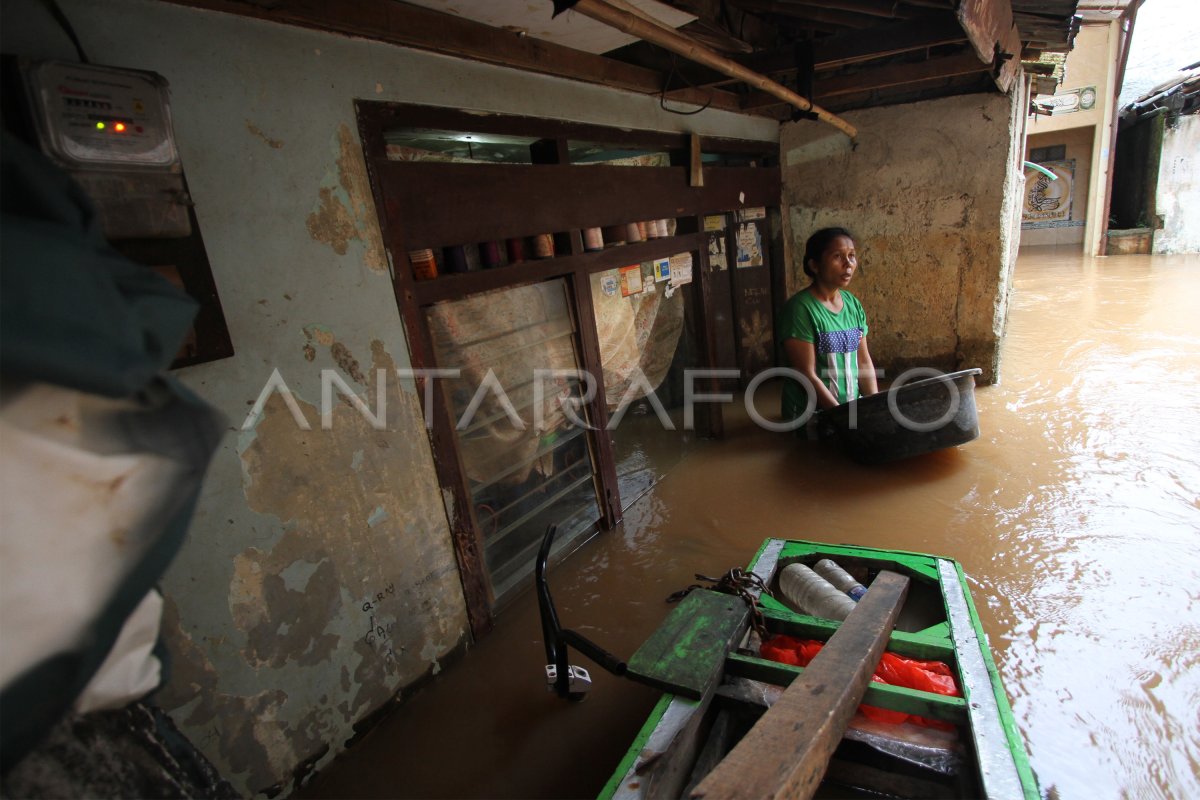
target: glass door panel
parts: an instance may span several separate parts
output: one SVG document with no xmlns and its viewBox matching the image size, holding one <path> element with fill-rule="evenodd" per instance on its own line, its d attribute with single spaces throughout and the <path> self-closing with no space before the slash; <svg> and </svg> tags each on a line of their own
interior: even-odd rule
<svg viewBox="0 0 1200 800">
<path fill-rule="evenodd" d="M 633 266 L 591 275 L 591 286 L 610 424 L 608 433 L 613 444 L 622 508 L 627 508 L 683 457 L 694 438 L 694 433 L 683 429 L 683 387 L 687 368 L 695 365 L 693 338 L 685 302 L 690 285 L 669 289 L 669 281 L 657 280 L 654 262 L 640 264 L 641 281 L 624 274 Z"/>
<path fill-rule="evenodd" d="M 446 394 L 456 426 L 458 446 L 483 540 L 485 561 L 497 600 L 502 599 L 531 575 L 536 554 L 547 525 L 557 525 L 556 549 L 566 546 L 597 523 L 599 513 L 586 430 L 576 423 L 585 417 L 576 404 L 584 387 L 580 381 L 575 324 L 570 311 L 565 280 L 561 279 L 495 291 L 432 305 L 426 312 L 439 368 L 459 371 L 458 377 L 446 379 Z"/>
</svg>

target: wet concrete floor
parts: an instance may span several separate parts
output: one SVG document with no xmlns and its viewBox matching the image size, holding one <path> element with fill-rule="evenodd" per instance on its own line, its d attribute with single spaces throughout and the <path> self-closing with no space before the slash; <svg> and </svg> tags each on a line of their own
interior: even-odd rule
<svg viewBox="0 0 1200 800">
<path fill-rule="evenodd" d="M 562 622 L 627 658 L 670 610 L 663 599 L 701 573 L 713 575 L 746 563 L 764 537 L 785 536 L 937 553 L 962 562 L 1044 794 L 1056 798 L 1200 797 L 1200 353 L 1200 256 L 1084 258 L 1072 250 L 1040 248 L 1021 252 L 999 385 L 976 390 L 982 436 L 968 445 L 889 466 L 862 468 L 830 448 L 764 432 L 739 413 L 730 413 L 726 440 L 700 443 L 626 512 L 624 524 L 585 543 L 551 572 Z M 499 615 L 495 631 L 329 767 L 301 794 L 308 797 L 551 798 L 592 797 L 600 790 L 655 700 L 653 691 L 593 668 L 596 685 L 588 701 L 570 705 L 545 692 L 539 623 L 532 593 L 524 593 Z M 762 396 L 763 412 L 775 411 L 775 401 Z"/>
</svg>

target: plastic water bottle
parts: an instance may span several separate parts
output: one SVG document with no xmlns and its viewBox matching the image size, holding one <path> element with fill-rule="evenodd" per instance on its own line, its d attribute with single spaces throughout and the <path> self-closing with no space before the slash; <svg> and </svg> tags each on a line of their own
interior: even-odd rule
<svg viewBox="0 0 1200 800">
<path fill-rule="evenodd" d="M 850 598 L 856 602 L 866 593 L 867 589 L 836 563 L 830 559 L 823 559 L 815 563 L 813 568 L 816 573 L 827 580 L 839 590 L 846 593 Z"/>
<path fill-rule="evenodd" d="M 813 616 L 839 621 L 844 620 L 856 606 L 855 602 L 832 584 L 805 565 L 796 563 L 788 566 L 780 573 L 779 584 L 785 599 L 804 612 Z"/>
</svg>

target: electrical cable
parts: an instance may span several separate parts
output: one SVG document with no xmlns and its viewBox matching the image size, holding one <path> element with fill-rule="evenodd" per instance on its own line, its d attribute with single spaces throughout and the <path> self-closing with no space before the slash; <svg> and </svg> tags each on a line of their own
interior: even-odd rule
<svg viewBox="0 0 1200 800">
<path fill-rule="evenodd" d="M 80 62 L 86 64 L 90 62 L 74 29 L 70 22 L 56 0 L 42 0 L 43 4 L 51 15 L 60 26 L 73 44 Z"/>
<path fill-rule="evenodd" d="M 671 78 L 678 76 L 691 90 L 696 88 L 676 70 L 676 55 L 671 53 L 671 72 L 667 72 L 667 79 L 662 82 L 662 88 L 659 92 L 659 107 L 666 112 L 683 116 L 690 116 L 694 114 L 699 114 L 713 104 L 713 94 L 709 91 L 708 100 L 699 108 L 693 109 L 688 112 L 679 112 L 675 109 L 667 107 L 667 86 L 671 86 Z"/>
</svg>

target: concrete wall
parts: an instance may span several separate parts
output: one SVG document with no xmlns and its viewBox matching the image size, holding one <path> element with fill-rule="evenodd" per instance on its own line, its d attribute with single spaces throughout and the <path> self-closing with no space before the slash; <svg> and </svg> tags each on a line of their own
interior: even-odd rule
<svg viewBox="0 0 1200 800">
<path fill-rule="evenodd" d="M 409 366 L 406 338 L 393 295 L 355 123 L 354 98 L 391 100 L 743 138 L 775 139 L 776 123 L 712 111 L 686 118 L 661 112 L 655 99 L 363 41 L 144 0 L 60 0 L 93 63 L 154 70 L 169 80 L 176 136 L 237 356 L 181 371 L 184 381 L 227 413 L 231 428 L 208 476 L 188 541 L 163 583 L 168 605 L 163 630 L 173 659 L 171 680 L 155 699 L 242 793 L 289 791 L 297 778 L 328 760 L 355 734 L 355 724 L 459 651 L 470 636 L 449 528 L 415 391 L 386 373 L 386 428 L 378 431 L 345 402 L 335 402 L 331 430 L 321 430 L 321 369 L 336 371 L 375 411 L 377 371 Z M 75 60 L 68 41 L 36 0 L 5 0 L 2 31 L 4 52 Z M 274 370 L 287 382 L 312 430 L 301 430 L 277 393 L 245 431 L 241 424 Z"/>
<path fill-rule="evenodd" d="M 1025 245 L 1081 245 L 1084 240 L 1084 230 L 1092 189 L 1089 183 L 1092 172 L 1095 130 L 1089 127 L 1058 130 L 1054 132 L 1030 134 L 1026 140 L 1026 153 L 1035 148 L 1057 145 L 1066 145 L 1066 159 L 1075 159 L 1075 174 L 1070 222 L 1076 223 L 1068 226 L 1022 229 L 1020 244 Z"/>
<path fill-rule="evenodd" d="M 809 122 L 785 124 L 781 131 L 785 236 L 789 246 L 789 294 L 807 285 L 800 263 L 806 238 L 815 230 L 830 225 L 844 225 L 856 235 L 861 268 L 850 289 L 863 301 L 871 327 L 869 340 L 875 363 L 891 377 L 910 366 L 921 365 L 944 369 L 981 367 L 988 382 L 997 376 L 999 341 L 1007 311 L 1008 281 L 1014 258 L 1021 175 L 1017 168 L 1022 136 L 1016 95 L 982 94 L 845 113 L 844 117 L 859 129 L 858 146 L 852 150 L 846 137 L 825 126 Z"/>
<path fill-rule="evenodd" d="M 1178 119 L 1174 124 L 1168 122 L 1164 134 L 1156 198 L 1156 211 L 1163 219 L 1164 227 L 1154 233 L 1153 253 L 1200 253 L 1200 155 L 1200 115 L 1193 114 Z"/>
</svg>

